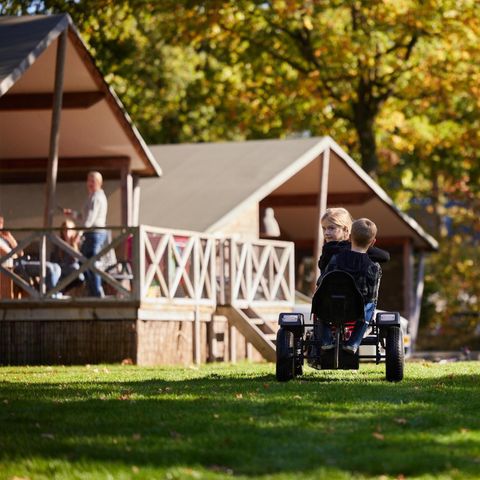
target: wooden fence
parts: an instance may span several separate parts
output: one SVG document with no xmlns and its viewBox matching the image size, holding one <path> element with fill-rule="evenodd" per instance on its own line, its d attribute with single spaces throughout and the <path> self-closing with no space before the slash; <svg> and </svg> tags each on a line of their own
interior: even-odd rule
<svg viewBox="0 0 480 480">
<path fill-rule="evenodd" d="M 7 280 L 11 282 L 16 293 L 8 298 L 3 294 L 0 302 L 11 302 L 84 300 L 100 302 L 105 299 L 88 297 L 85 289 L 68 290 L 68 286 L 78 282 L 87 269 L 100 276 L 107 294 L 106 298 L 122 301 L 180 305 L 202 305 L 267 306 L 294 305 L 294 243 L 266 240 L 246 241 L 193 232 L 141 226 L 136 227 L 108 227 L 109 239 L 97 255 L 88 259 L 59 238 L 59 229 L 16 229 L 11 231 L 20 241 L 16 248 L 0 258 L 0 276 L 4 285 Z M 63 278 L 52 288 L 48 289 L 45 281 L 48 265 L 49 253 L 54 247 L 78 260 L 79 268 Z M 28 252 L 38 267 L 38 274 L 28 277 L 22 273 L 18 261 L 12 259 L 22 250 Z"/>
</svg>

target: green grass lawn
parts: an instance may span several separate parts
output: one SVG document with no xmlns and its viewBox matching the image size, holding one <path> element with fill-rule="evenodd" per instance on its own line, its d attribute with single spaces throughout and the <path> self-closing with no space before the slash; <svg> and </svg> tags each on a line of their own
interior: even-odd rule
<svg viewBox="0 0 480 480">
<path fill-rule="evenodd" d="M 396 385 L 384 381 L 384 366 L 362 365 L 359 371 L 317 371 L 307 368 L 302 379 L 283 384 L 275 382 L 273 364 L 208 365 L 198 368 L 145 368 L 130 366 L 32 367 L 0 367 L 0 479 L 217 479 L 221 478 L 310 479 L 380 479 L 429 478 L 450 479 L 480 478 L 480 362 L 444 363 L 408 363 L 404 381 Z"/>
</svg>

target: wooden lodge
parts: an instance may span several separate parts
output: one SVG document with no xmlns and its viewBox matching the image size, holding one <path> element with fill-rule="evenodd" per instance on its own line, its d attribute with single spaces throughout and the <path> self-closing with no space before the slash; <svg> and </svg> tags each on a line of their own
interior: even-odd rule
<svg viewBox="0 0 480 480">
<path fill-rule="evenodd" d="M 67 14 L 54 16 L 0 17 L 0 44 L 11 44 L 11 49 L 0 51 L 0 215 L 5 217 L 5 227 L 19 240 L 19 246 L 0 258 L 0 364 L 73 364 L 123 361 L 147 365 L 248 359 L 274 361 L 275 355 L 274 337 L 278 312 L 294 309 L 297 290 L 309 295 L 317 272 L 315 266 L 323 242 L 319 219 L 326 206 L 346 206 L 354 217 L 369 216 L 379 225 L 379 246 L 390 251 L 393 260 L 384 266 L 383 307 L 398 309 L 409 319 L 413 330 L 418 322 L 422 280 L 423 253 L 436 249 L 436 242 L 412 219 L 400 212 L 382 189 L 329 137 L 190 145 L 146 146 L 121 104 L 99 72 Z M 54 246 L 72 254 L 71 248 L 59 239 L 60 207 L 80 207 L 85 196 L 85 176 L 90 169 L 102 172 L 109 204 L 108 225 L 109 241 L 97 256 L 87 259 L 77 253 L 82 267 L 49 290 L 45 283 L 46 263 Z M 90 298 L 81 284 L 66 290 L 87 268 L 102 276 L 106 297 Z M 13 267 L 14 257 L 20 249 L 40 261 L 41 271 L 37 278 L 23 278 Z M 273 208 L 281 230 L 275 238 L 261 223 L 265 209 Z"/>
</svg>

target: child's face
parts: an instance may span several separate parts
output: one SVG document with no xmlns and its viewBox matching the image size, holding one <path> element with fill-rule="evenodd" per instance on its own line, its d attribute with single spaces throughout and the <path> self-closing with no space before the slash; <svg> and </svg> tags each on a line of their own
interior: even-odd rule
<svg viewBox="0 0 480 480">
<path fill-rule="evenodd" d="M 333 222 L 327 220 L 322 222 L 322 229 L 324 237 L 325 242 L 335 241 L 339 241 L 348 240 L 348 233 L 346 227 L 342 227 L 333 223 Z"/>
</svg>

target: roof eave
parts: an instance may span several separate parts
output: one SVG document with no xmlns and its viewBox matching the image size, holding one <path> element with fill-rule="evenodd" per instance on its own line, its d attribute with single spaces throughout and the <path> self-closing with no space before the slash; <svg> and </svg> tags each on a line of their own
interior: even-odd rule
<svg viewBox="0 0 480 480">
<path fill-rule="evenodd" d="M 53 15 L 58 18 L 58 23 L 49 32 L 47 36 L 42 39 L 39 43 L 19 65 L 0 83 L 0 96 L 4 95 L 16 82 L 33 64 L 37 59 L 57 38 L 60 34 L 73 25 L 71 18 L 68 14 Z"/>
</svg>

